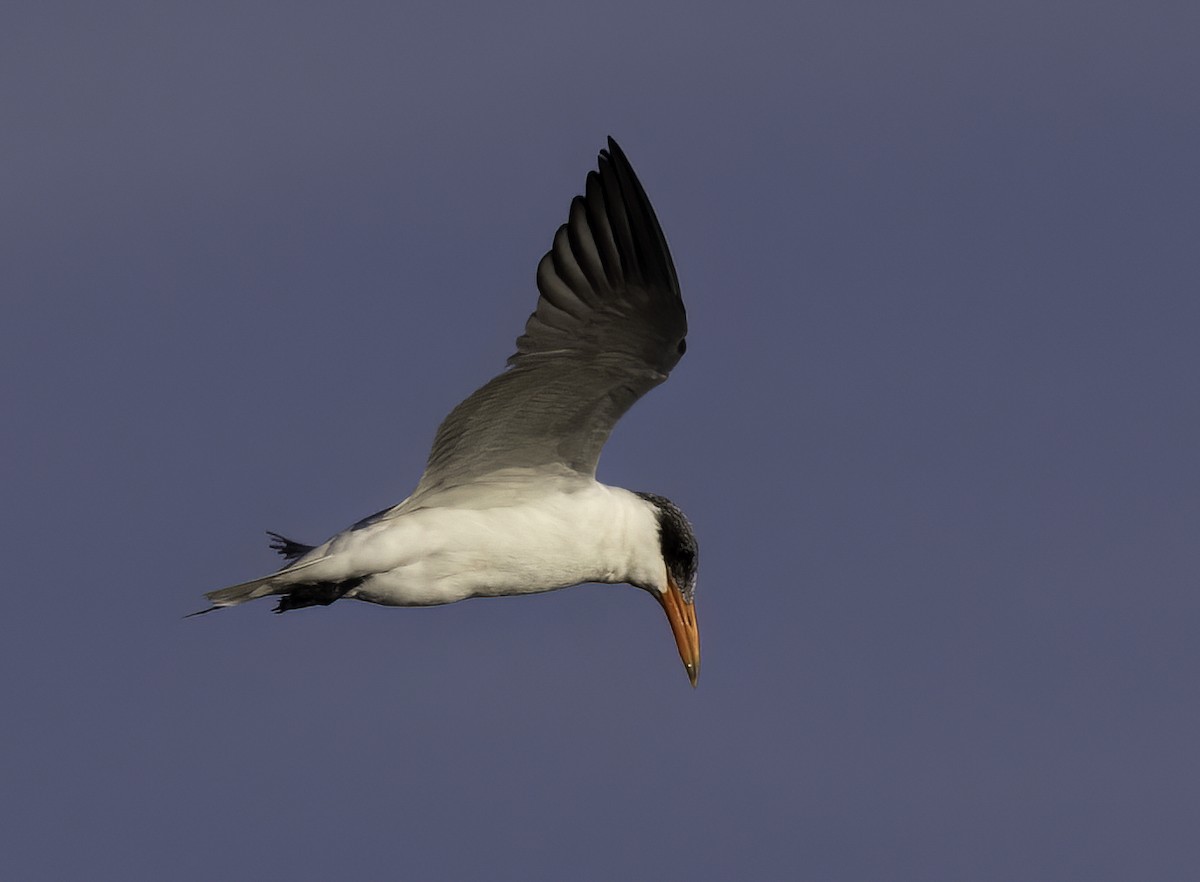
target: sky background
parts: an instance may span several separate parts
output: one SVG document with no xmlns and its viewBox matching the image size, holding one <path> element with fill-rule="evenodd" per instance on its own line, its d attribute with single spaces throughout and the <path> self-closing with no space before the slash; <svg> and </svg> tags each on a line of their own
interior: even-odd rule
<svg viewBox="0 0 1200 882">
<path fill-rule="evenodd" d="M 1200 860 L 1200 349 L 1200 8 L 1193 2 L 558 3 L 20 3 L 0 11 L 0 460 L 5 600 L 0 622 L 0 877 L 7 879 L 903 880 L 1194 879 Z M 267 602 L 192 620 L 205 592 L 275 568 L 264 529 L 316 542 L 411 491 L 440 417 L 501 367 L 535 302 L 534 269 L 609 133 L 619 139 L 652 198 L 673 250 L 691 322 L 688 355 L 619 425 L 599 466 L 602 481 L 670 496 L 691 516 L 701 543 L 699 689 L 690 689 L 662 612 L 641 591 L 612 585 L 412 611 L 346 603 L 274 617 Z"/>
</svg>

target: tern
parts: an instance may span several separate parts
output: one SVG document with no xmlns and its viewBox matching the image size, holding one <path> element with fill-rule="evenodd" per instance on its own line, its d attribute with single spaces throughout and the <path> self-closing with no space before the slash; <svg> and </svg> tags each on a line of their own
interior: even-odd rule
<svg viewBox="0 0 1200 882">
<path fill-rule="evenodd" d="M 694 607 L 699 552 L 693 528 L 678 507 L 664 496 L 603 485 L 595 477 L 600 452 L 619 418 L 646 392 L 665 381 L 686 350 L 686 316 L 674 265 L 656 215 L 626 156 L 611 137 L 585 181 L 585 194 L 572 199 L 567 222 L 559 227 L 535 274 L 539 298 L 505 370 L 460 403 L 441 423 L 416 490 L 402 502 L 362 520 L 319 545 L 309 546 L 270 532 L 274 547 L 289 563 L 270 575 L 207 593 L 209 612 L 266 596 L 278 596 L 277 613 L 347 599 L 400 607 L 446 604 L 469 598 L 540 593 L 585 583 L 626 583 L 649 592 L 662 605 L 693 688 L 700 668 L 699 634 Z"/>
</svg>

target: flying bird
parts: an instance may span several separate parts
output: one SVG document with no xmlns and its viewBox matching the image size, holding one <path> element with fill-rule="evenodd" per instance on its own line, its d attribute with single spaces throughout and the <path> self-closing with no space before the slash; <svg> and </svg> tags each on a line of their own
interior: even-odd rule
<svg viewBox="0 0 1200 882">
<path fill-rule="evenodd" d="M 273 547 L 289 562 L 273 574 L 205 594 L 214 610 L 267 596 L 278 596 L 277 612 L 352 599 L 390 606 L 438 605 L 475 597 L 539 593 L 590 582 L 626 583 L 645 590 L 662 604 L 691 684 L 695 687 L 700 659 L 695 600 L 699 551 L 693 529 L 678 507 L 663 496 L 608 486 L 595 480 L 598 457 L 617 420 L 647 391 L 665 381 L 686 350 L 686 315 L 672 258 L 651 204 L 623 151 L 611 137 L 586 180 L 584 195 L 575 197 L 535 275 L 540 296 L 505 370 L 458 405 L 439 426 L 425 469 L 413 493 L 400 503 L 366 518 L 314 547 L 271 533 Z"/>
</svg>

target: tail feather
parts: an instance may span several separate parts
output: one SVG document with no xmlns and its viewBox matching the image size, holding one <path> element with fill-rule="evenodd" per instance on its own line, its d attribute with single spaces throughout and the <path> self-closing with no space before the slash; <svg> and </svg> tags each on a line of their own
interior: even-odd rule
<svg viewBox="0 0 1200 882">
<path fill-rule="evenodd" d="M 290 580 L 278 581 L 296 572 L 322 562 L 327 559 L 322 557 L 296 565 L 292 565 L 270 575 L 206 593 L 205 597 L 214 605 L 210 608 L 189 615 L 198 615 L 219 608 L 234 606 L 252 600 L 273 594 L 287 593 L 295 583 Z"/>
<path fill-rule="evenodd" d="M 271 575 L 206 593 L 205 596 L 217 607 L 232 606 L 265 596 L 273 593 L 274 587 L 272 583 L 279 574 Z"/>
</svg>

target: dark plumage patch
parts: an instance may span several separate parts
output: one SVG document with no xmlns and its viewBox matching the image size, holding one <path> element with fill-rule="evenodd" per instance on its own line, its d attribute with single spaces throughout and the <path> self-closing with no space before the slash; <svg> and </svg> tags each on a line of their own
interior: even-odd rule
<svg viewBox="0 0 1200 882">
<path fill-rule="evenodd" d="M 316 546 L 299 543 L 289 539 L 277 533 L 267 531 L 267 535 L 273 538 L 269 546 L 289 561 L 294 561 L 310 551 Z"/>
<path fill-rule="evenodd" d="M 339 582 L 323 582 L 297 585 L 286 594 L 281 596 L 274 611 L 280 613 L 306 607 L 319 605 L 328 606 L 362 583 L 363 577 Z"/>
<path fill-rule="evenodd" d="M 693 604 L 698 571 L 698 544 L 690 523 L 680 509 L 666 497 L 638 491 L 637 495 L 657 507 L 661 550 L 665 564 L 671 577 L 679 587 L 684 600 Z"/>
</svg>

